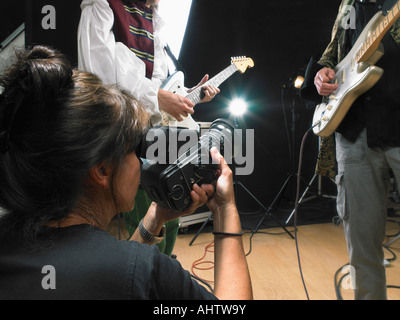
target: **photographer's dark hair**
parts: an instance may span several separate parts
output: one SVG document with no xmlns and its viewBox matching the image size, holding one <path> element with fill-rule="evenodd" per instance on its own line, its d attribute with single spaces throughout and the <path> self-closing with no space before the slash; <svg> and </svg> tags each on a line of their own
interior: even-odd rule
<svg viewBox="0 0 400 320">
<path fill-rule="evenodd" d="M 0 206 L 7 212 L 0 218 L 0 235 L 27 243 L 35 240 L 37 234 L 48 222 L 62 219 L 71 211 L 79 197 L 83 195 L 84 183 L 90 168 L 102 162 L 109 163 L 117 170 L 127 154 L 134 151 L 147 125 L 148 116 L 144 110 L 128 93 L 113 86 L 104 86 L 98 77 L 92 74 L 72 69 L 70 63 L 62 54 L 48 47 L 38 46 L 30 50 L 18 53 L 16 63 L 1 76 L 0 83 L 4 90 L 0 97 Z"/>
</svg>

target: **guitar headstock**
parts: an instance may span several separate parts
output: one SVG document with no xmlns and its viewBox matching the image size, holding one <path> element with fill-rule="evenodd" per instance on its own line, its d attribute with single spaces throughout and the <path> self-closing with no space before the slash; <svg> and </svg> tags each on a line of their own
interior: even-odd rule
<svg viewBox="0 0 400 320">
<path fill-rule="evenodd" d="M 235 64 L 238 70 L 242 73 L 244 73 L 249 66 L 250 68 L 254 67 L 254 63 L 252 59 L 242 56 L 239 57 L 232 57 L 231 60 L 232 64 Z"/>
</svg>

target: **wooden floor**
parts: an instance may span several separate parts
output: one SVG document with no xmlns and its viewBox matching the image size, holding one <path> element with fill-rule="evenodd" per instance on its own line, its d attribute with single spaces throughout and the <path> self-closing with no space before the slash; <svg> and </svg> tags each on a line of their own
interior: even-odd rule
<svg viewBox="0 0 400 320">
<path fill-rule="evenodd" d="M 269 233 L 257 233 L 252 237 L 251 250 L 247 257 L 252 279 L 254 298 L 258 300 L 303 300 L 307 298 L 300 274 L 295 241 L 288 234 L 283 232 L 281 228 L 262 230 Z M 345 268 L 342 272 L 341 267 L 347 264 L 348 260 L 343 227 L 329 223 L 327 224 L 308 225 L 298 227 L 297 237 L 301 264 L 308 295 L 310 300 L 336 300 L 334 281 L 335 274 L 339 269 L 339 278 L 347 272 Z M 200 234 L 191 246 L 188 246 L 194 235 L 178 235 L 174 251 L 183 267 L 190 271 L 194 262 L 205 255 L 204 260 L 213 260 L 213 252 L 204 251 L 212 242 L 213 238 L 212 234 Z M 387 268 L 387 285 L 400 285 L 400 263 L 397 258 Z M 342 283 L 340 292 L 344 300 L 353 300 L 353 295 L 349 280 L 345 279 Z M 207 280 L 213 280 L 213 269 L 207 270 L 193 270 L 196 275 Z M 397 234 L 400 230 L 398 223 L 388 222 L 387 235 Z M 400 299 L 400 289 L 388 289 L 388 299 L 393 300 Z M 393 243 L 390 247 L 396 255 L 400 256 L 400 240 Z M 246 253 L 250 251 L 250 234 L 246 234 L 243 238 Z M 212 267 L 211 263 L 199 266 L 207 269 Z M 392 254 L 385 250 L 387 259 L 392 258 Z"/>
</svg>

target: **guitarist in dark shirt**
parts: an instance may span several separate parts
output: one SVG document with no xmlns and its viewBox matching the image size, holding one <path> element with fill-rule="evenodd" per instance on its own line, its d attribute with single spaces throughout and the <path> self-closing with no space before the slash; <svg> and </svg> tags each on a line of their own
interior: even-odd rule
<svg viewBox="0 0 400 320">
<path fill-rule="evenodd" d="M 383 38 L 384 56 L 375 64 L 384 69 L 384 74 L 375 86 L 357 99 L 348 112 L 336 131 L 336 157 L 338 164 L 336 180 L 338 187 L 337 207 L 339 215 L 343 221 L 350 259 L 352 281 L 356 299 L 387 299 L 384 255 L 382 245 L 385 238 L 385 228 L 390 174 L 392 170 L 398 182 L 400 179 L 400 54 L 400 24 L 397 20 Z M 355 12 L 355 23 L 352 28 L 343 29 L 344 10 L 340 10 L 334 29 L 332 41 L 318 63 L 325 67 L 317 72 L 314 82 L 319 94 L 325 96 L 337 91 L 338 85 L 330 83 L 335 74 L 333 68 L 348 53 L 371 18 L 379 11 L 391 9 L 399 1 L 359 0 L 343 0 L 340 9 L 346 6 Z"/>
</svg>

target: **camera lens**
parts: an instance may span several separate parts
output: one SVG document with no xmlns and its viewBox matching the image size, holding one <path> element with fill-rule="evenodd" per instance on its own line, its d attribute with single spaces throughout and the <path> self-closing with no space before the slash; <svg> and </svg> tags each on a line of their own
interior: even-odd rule
<svg viewBox="0 0 400 320">
<path fill-rule="evenodd" d="M 209 130 L 201 136 L 200 141 L 201 149 L 205 149 L 204 152 L 208 155 L 211 148 L 215 146 L 224 157 L 227 161 L 233 158 L 238 150 L 237 145 L 240 141 L 240 139 L 236 139 L 234 138 L 236 126 L 230 121 L 226 119 L 216 119 L 210 126 Z"/>
<path fill-rule="evenodd" d="M 179 149 L 179 154 L 174 162 L 166 163 L 154 161 L 150 161 L 142 167 L 141 180 L 143 187 L 151 199 L 161 204 L 174 210 L 181 210 L 187 207 L 191 202 L 190 194 L 194 183 L 201 184 L 213 184 L 217 178 L 218 164 L 213 163 L 210 153 L 211 147 L 216 147 L 228 163 L 229 163 L 236 154 L 236 151 L 240 151 L 241 137 L 234 136 L 237 132 L 236 127 L 231 121 L 224 119 L 217 119 L 210 125 L 209 129 L 198 138 L 198 132 L 194 135 L 190 135 L 191 139 L 182 146 L 183 150 Z M 179 135 L 173 135 L 174 131 L 181 132 L 179 128 L 174 129 L 162 127 L 150 130 L 151 135 L 158 138 L 151 143 L 148 141 L 142 147 L 142 155 L 146 150 L 146 155 L 151 148 L 160 147 L 167 149 L 173 144 L 177 145 L 175 140 Z M 168 136 L 164 135 L 168 132 Z"/>
</svg>

